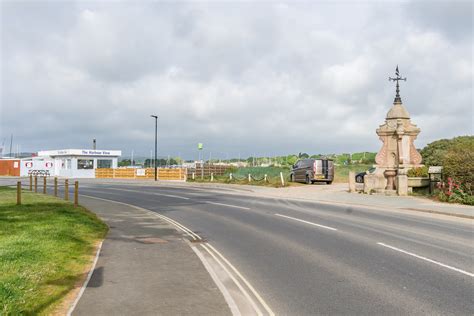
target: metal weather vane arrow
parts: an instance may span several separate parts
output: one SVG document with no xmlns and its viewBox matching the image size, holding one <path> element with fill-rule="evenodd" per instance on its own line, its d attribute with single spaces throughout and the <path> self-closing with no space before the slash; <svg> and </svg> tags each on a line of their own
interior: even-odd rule
<svg viewBox="0 0 474 316">
<path fill-rule="evenodd" d="M 396 96 L 394 100 L 394 102 L 402 103 L 401 98 L 399 94 L 400 91 L 399 86 L 399 82 L 400 80 L 405 81 L 407 80 L 405 76 L 405 78 L 400 77 L 400 75 L 398 65 L 397 65 L 395 73 L 396 77 L 395 78 L 389 77 L 389 81 L 396 81 Z"/>
</svg>

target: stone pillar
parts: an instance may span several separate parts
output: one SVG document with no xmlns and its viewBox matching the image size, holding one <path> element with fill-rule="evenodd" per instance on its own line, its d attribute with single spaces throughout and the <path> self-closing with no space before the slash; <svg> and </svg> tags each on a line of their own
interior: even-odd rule
<svg viewBox="0 0 474 316">
<path fill-rule="evenodd" d="M 349 192 L 353 193 L 356 192 L 356 186 L 355 177 L 355 173 L 354 171 L 350 171 L 349 174 Z"/>
<path fill-rule="evenodd" d="M 398 172 L 398 174 L 396 178 L 397 188 L 397 192 L 399 196 L 407 196 L 408 194 L 408 183 L 407 170 L 405 169 L 399 169 Z"/>
</svg>

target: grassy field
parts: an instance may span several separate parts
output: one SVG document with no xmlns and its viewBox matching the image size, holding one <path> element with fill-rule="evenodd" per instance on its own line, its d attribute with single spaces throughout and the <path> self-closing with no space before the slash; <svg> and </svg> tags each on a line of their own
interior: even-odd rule
<svg viewBox="0 0 474 316">
<path fill-rule="evenodd" d="M 348 183 L 348 179 L 349 173 L 350 171 L 354 171 L 356 173 L 362 172 L 367 170 L 372 167 L 372 165 L 358 164 L 354 165 L 350 165 L 344 166 L 346 165 L 335 166 L 335 173 L 334 182 L 337 183 Z"/>
<path fill-rule="evenodd" d="M 282 167 L 248 167 L 244 168 L 236 168 L 229 171 L 223 176 L 215 176 L 213 181 L 220 183 L 248 184 L 255 185 L 263 185 L 277 187 L 281 186 L 280 173 L 282 171 L 285 182 L 285 186 L 290 185 L 298 185 L 298 184 L 289 182 L 290 169 Z M 373 165 L 357 164 L 358 165 L 339 166 L 335 166 L 335 172 L 334 183 L 348 183 L 348 176 L 350 171 L 355 171 L 356 173 L 365 171 Z M 195 182 L 209 182 L 211 178 L 207 177 L 202 180 L 197 176 Z M 249 184 L 248 180 L 248 174 L 251 174 L 252 180 Z M 266 184 L 263 180 L 266 173 L 268 181 Z M 231 182 L 229 178 L 229 173 L 232 173 L 233 177 Z"/>
<path fill-rule="evenodd" d="M 22 191 L 23 206 L 16 206 L 16 190 L 0 186 L 0 315 L 36 314 L 47 314 L 53 311 L 59 302 L 74 286 L 83 276 L 86 268 L 91 262 L 97 242 L 103 238 L 109 228 L 93 214 L 82 207 L 74 208 L 72 204 L 50 196 Z"/>
</svg>

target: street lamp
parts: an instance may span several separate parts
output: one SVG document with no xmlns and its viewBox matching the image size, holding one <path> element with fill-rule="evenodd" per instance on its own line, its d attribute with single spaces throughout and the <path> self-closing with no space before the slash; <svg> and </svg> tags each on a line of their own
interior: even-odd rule
<svg viewBox="0 0 474 316">
<path fill-rule="evenodd" d="M 151 115 L 151 117 L 155 118 L 155 147 L 154 164 L 154 176 L 156 182 L 157 180 L 157 120 L 158 116 L 154 115 Z"/>
</svg>

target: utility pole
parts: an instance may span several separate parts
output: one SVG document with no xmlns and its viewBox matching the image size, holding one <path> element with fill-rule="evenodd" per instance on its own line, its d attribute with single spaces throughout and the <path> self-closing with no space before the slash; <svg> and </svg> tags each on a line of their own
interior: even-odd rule
<svg viewBox="0 0 474 316">
<path fill-rule="evenodd" d="M 11 134 L 10 150 L 9 158 L 10 157 L 12 157 L 12 148 L 13 138 L 13 134 Z"/>
<path fill-rule="evenodd" d="M 157 120 L 158 116 L 154 115 L 151 115 L 151 117 L 155 118 L 155 147 L 154 164 L 154 176 L 156 182 L 157 180 Z"/>
</svg>

